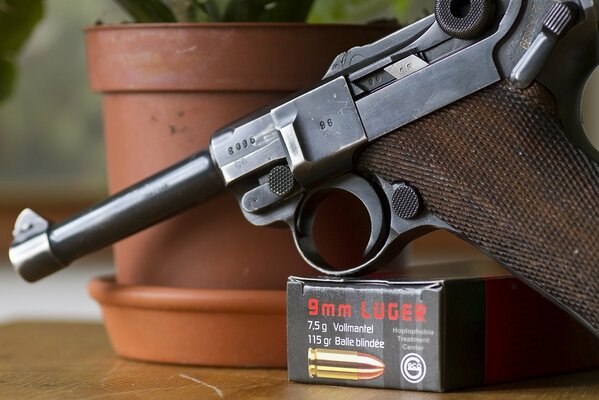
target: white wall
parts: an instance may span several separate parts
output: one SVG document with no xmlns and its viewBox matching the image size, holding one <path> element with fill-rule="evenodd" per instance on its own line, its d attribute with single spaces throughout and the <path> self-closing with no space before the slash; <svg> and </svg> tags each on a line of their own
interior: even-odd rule
<svg viewBox="0 0 599 400">
<path fill-rule="evenodd" d="M 9 265 L 0 264 L 0 323 L 5 323 L 17 320 L 56 320 L 99 321 L 101 317 L 99 307 L 87 294 L 86 285 L 93 277 L 112 274 L 112 266 L 110 262 L 88 261 L 76 265 L 33 284 L 23 281 L 13 270 Z"/>
</svg>

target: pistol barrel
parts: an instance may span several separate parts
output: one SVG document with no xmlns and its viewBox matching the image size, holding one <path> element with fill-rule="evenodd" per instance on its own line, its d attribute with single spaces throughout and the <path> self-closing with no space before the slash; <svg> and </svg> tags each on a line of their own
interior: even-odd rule
<svg viewBox="0 0 599 400">
<path fill-rule="evenodd" d="M 26 280 L 31 282 L 36 281 L 65 267 L 78 258 L 105 247 L 161 221 L 215 194 L 224 188 L 224 182 L 213 162 L 209 150 L 205 150 L 122 191 L 62 222 L 53 224 L 28 209 L 24 210 L 16 221 L 13 233 L 14 238 L 9 251 L 9 257 L 16 271 Z"/>
</svg>

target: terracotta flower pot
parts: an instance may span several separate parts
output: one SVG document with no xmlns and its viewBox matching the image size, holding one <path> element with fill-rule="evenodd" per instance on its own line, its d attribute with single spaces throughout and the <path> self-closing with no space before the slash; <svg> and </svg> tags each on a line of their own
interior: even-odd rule
<svg viewBox="0 0 599 400">
<path fill-rule="evenodd" d="M 356 45 L 371 42 L 389 32 L 389 27 L 287 24 L 166 24 L 95 27 L 85 31 L 91 88 L 102 93 L 110 191 L 116 192 L 206 147 L 215 130 L 252 111 L 320 79 L 335 55 Z M 283 289 L 288 275 L 310 272 L 295 250 L 289 231 L 253 227 L 245 221 L 233 196 L 228 193 L 121 242 L 114 249 L 118 283 L 203 288 L 252 289 Z"/>
<path fill-rule="evenodd" d="M 240 24 L 143 24 L 94 27 L 85 32 L 91 87 L 103 94 L 104 125 L 108 162 L 109 189 L 114 193 L 208 146 L 209 138 L 214 131 L 241 116 L 320 79 L 335 55 L 354 46 L 372 42 L 393 30 L 389 26 L 367 26 L 244 23 Z M 289 231 L 255 227 L 245 221 L 231 193 L 224 193 L 206 203 L 114 245 L 117 290 L 119 285 L 156 286 L 177 288 L 220 289 L 244 291 L 267 290 L 283 290 L 288 275 L 312 273 L 297 253 Z M 350 246 L 360 240 L 347 235 L 338 247 Z M 348 251 L 337 251 L 341 264 Z M 211 357 L 205 363 L 218 364 Z M 347 211 L 336 209 L 340 216 Z M 177 362 L 175 358 L 166 359 L 161 360 Z M 265 340 L 273 339 L 265 333 Z M 204 363 L 200 358 L 194 363 Z"/>
</svg>

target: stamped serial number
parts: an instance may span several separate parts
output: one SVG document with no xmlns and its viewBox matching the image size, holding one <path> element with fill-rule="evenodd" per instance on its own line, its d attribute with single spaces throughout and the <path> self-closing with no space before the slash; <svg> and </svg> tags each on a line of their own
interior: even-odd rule
<svg viewBox="0 0 599 400">
<path fill-rule="evenodd" d="M 242 150 L 247 148 L 251 143 L 252 145 L 256 143 L 256 139 L 252 136 L 248 139 L 244 139 L 236 143 L 232 146 L 229 147 L 228 150 L 229 155 L 233 155 L 238 152 Z"/>
<path fill-rule="evenodd" d="M 321 130 L 325 130 L 328 127 L 333 127 L 334 125 L 333 119 L 329 118 L 328 119 L 320 121 L 319 125 L 320 125 Z"/>
</svg>

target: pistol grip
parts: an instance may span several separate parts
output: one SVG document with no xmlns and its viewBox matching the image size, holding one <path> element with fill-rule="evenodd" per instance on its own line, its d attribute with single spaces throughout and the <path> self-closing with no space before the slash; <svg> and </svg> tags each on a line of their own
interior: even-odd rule
<svg viewBox="0 0 599 400">
<path fill-rule="evenodd" d="M 566 309 L 598 334 L 599 322 L 599 165 L 570 143 L 557 117 L 555 102 L 551 94 L 537 82 L 525 90 L 517 89 L 505 82 L 500 82 L 383 137 L 365 149 L 360 156 L 360 167 L 371 171 L 389 181 L 407 181 L 419 190 L 427 209 L 455 229 L 467 240 L 497 260 L 510 271 Z"/>
</svg>

